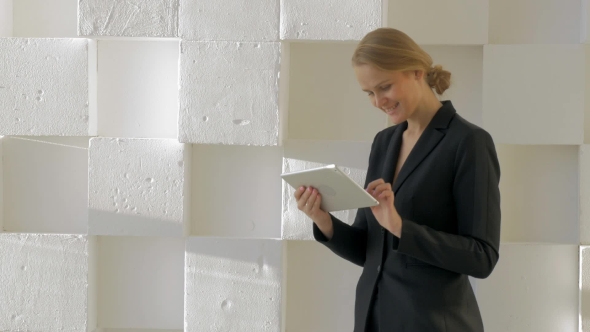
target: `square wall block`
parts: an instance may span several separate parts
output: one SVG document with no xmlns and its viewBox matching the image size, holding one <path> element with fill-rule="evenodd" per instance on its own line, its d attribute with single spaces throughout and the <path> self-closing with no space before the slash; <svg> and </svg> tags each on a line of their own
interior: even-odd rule
<svg viewBox="0 0 590 332">
<path fill-rule="evenodd" d="M 0 235 L 4 230 L 4 162 L 2 161 L 4 157 L 3 148 L 4 143 L 6 139 L 2 136 L 0 136 Z"/>
<path fill-rule="evenodd" d="M 575 44 L 580 42 L 581 22 L 582 17 L 581 10 L 583 1 L 577 0 L 489 0 L 489 44 Z M 561 61 L 554 62 L 561 63 Z"/>
<path fill-rule="evenodd" d="M 180 66 L 180 117 L 179 140 L 184 143 L 231 145 L 275 146 L 279 144 L 279 89 L 278 85 L 279 77 L 281 45 L 277 42 L 183 42 L 181 43 Z"/>
<path fill-rule="evenodd" d="M 313 222 L 304 212 L 298 209 L 296 200 L 294 196 L 295 189 L 283 180 L 283 191 L 281 233 L 281 238 L 289 240 L 313 240 L 312 226 Z M 285 158 L 283 165 L 283 171 L 284 173 L 325 166 L 325 164 Z M 346 167 L 340 167 L 342 171 L 348 175 L 357 183 L 363 187 L 366 176 L 366 170 L 355 169 Z M 353 224 L 358 209 L 348 209 L 350 210 L 335 211 L 330 213 L 335 217 L 348 224 Z"/>
<path fill-rule="evenodd" d="M 478 280 L 477 293 L 477 298 L 486 331 L 493 332 L 537 332 L 578 331 L 579 307 L 578 267 L 579 245 L 525 244 L 509 244 L 503 243 L 500 247 L 500 258 L 495 269 L 487 279 Z"/>
<path fill-rule="evenodd" d="M 590 246 L 580 245 L 579 257 L 580 261 L 579 268 L 579 289 L 580 293 L 579 296 L 580 304 L 579 302 L 580 308 L 579 309 L 580 327 L 579 331 L 586 331 L 590 330 Z"/>
<path fill-rule="evenodd" d="M 590 43 L 590 23 L 589 25 L 590 17 L 590 4 L 589 0 L 582 0 L 581 3 L 581 17 L 580 26 L 581 24 L 580 41 L 582 43 L 586 43 L 586 44 Z"/>
<path fill-rule="evenodd" d="M 496 143 L 511 144 L 582 144 L 584 137 L 584 121 L 585 105 L 587 93 L 587 76 L 585 70 L 589 53 L 584 45 L 485 45 L 484 50 L 483 73 L 483 127 L 490 132 Z"/>
<path fill-rule="evenodd" d="M 179 19 L 179 35 L 183 40 L 202 41 L 279 41 L 279 0 L 260 0 L 240 1 L 228 0 L 206 1 L 180 0 Z"/>
<path fill-rule="evenodd" d="M 285 40 L 336 40 L 345 41 L 362 39 L 365 34 L 377 28 L 384 26 L 383 9 L 383 0 L 327 0 L 323 1 L 309 0 L 280 0 L 281 9 L 280 18 L 280 39 Z"/>
<path fill-rule="evenodd" d="M 98 103 L 100 111 L 98 119 L 98 135 L 105 137 L 162 138 L 178 138 L 178 73 L 179 41 L 144 41 L 98 40 L 98 59 L 100 64 L 98 79 Z"/>
<path fill-rule="evenodd" d="M 481 127 L 482 125 L 482 96 L 483 64 L 483 46 L 450 46 L 428 45 L 420 45 L 433 59 L 433 65 L 440 65 L 446 70 L 451 71 L 451 86 L 441 95 L 436 96 L 441 100 L 451 100 L 453 105 L 457 111 L 463 118 L 472 123 Z M 394 124 L 388 116 L 388 127 Z"/>
<path fill-rule="evenodd" d="M 94 82 L 96 75 L 96 42 L 84 39 L 47 39 L 5 38 L 0 40 L 0 63 L 6 64 L 0 67 L 0 109 L 4 110 L 0 122 L 0 135 L 55 136 L 96 136 L 96 92 Z"/>
<path fill-rule="evenodd" d="M 201 145 L 193 144 L 192 149 L 192 170 L 191 235 L 203 236 L 247 238 L 280 238 L 281 195 L 281 179 L 282 149 L 278 147 L 253 147 L 218 145 Z"/>
<path fill-rule="evenodd" d="M 13 26 L 13 37 L 44 38 L 77 38 L 77 16 L 78 0 L 54 0 L 50 1 L 44 0 L 0 0 L 12 2 Z"/>
<path fill-rule="evenodd" d="M 284 141 L 283 148 L 283 158 L 326 164 L 335 164 L 340 166 L 367 170 L 368 166 L 368 162 L 372 141 L 348 141 L 326 140 L 292 139 Z"/>
<path fill-rule="evenodd" d="M 3 193 L 4 216 L 3 229 L 8 232 L 34 233 L 88 234 L 88 147 L 89 137 L 55 137 L 3 137 L 2 142 L 3 148 L 2 169 L 3 185 L 0 189 Z"/>
<path fill-rule="evenodd" d="M 89 269 L 92 239 L 81 235 L 15 234 L 0 234 L 0 297 L 2 301 L 0 308 L 0 331 L 92 331 L 96 325 L 96 313 L 89 310 L 93 300 L 90 296 L 93 285 L 89 284 Z"/>
<path fill-rule="evenodd" d="M 389 0 L 388 17 L 388 26 L 402 31 L 407 34 L 415 41 L 420 44 L 436 44 L 459 45 L 472 44 L 480 45 L 487 44 L 488 38 L 488 14 L 489 0 L 476 1 L 468 0 L 434 1 L 426 0 Z M 444 22 L 440 20 L 444 17 Z"/>
<path fill-rule="evenodd" d="M 94 332 L 184 332 L 184 330 L 180 329 L 179 330 L 159 329 L 104 329 L 100 328 L 102 329 L 98 329 Z"/>
<path fill-rule="evenodd" d="M 183 315 L 184 281 L 184 256 L 185 240 L 181 238 L 143 237 L 120 237 L 98 236 L 97 241 L 98 261 L 98 327 L 106 329 L 133 329 L 154 331 L 159 330 L 182 330 L 184 325 Z"/>
<path fill-rule="evenodd" d="M 154 139 L 91 138 L 89 150 L 89 233 L 95 235 L 121 235 L 181 237 L 188 234 L 190 190 L 191 148 L 174 140 Z"/>
<path fill-rule="evenodd" d="M 581 145 L 579 148 L 579 210 L 580 236 L 580 243 L 583 245 L 590 245 L 590 145 Z"/>
<path fill-rule="evenodd" d="M 88 36 L 92 37 L 101 36 L 124 37 L 178 37 L 178 18 L 179 0 L 154 0 L 140 1 L 98 0 L 79 0 L 78 13 L 78 27 L 77 31 L 80 36 Z"/>
<path fill-rule="evenodd" d="M 283 323 L 284 295 L 285 279 L 284 242 L 276 240 L 189 238 L 186 245 L 185 272 L 185 332 L 216 331 L 285 331 L 281 327 Z"/>
<path fill-rule="evenodd" d="M 288 111 L 288 122 L 287 139 L 294 139 L 365 141 L 372 142 L 376 133 L 386 127 L 387 115 L 382 111 L 372 106 L 371 102 L 367 94 L 363 92 L 356 78 L 351 62 L 351 58 L 356 45 L 352 43 L 291 43 L 290 48 L 290 73 Z"/>
<path fill-rule="evenodd" d="M 496 148 L 502 174 L 500 181 L 502 220 L 501 240 L 505 242 L 532 242 L 574 244 L 579 244 L 578 189 L 578 146 L 556 146 L 546 145 L 542 146 L 497 144 Z"/>
<path fill-rule="evenodd" d="M 13 35 L 13 0 L 0 0 L 0 38 L 10 37 L 14 36 Z"/>
<path fill-rule="evenodd" d="M 314 241 L 286 241 L 288 262 L 287 277 L 286 331 L 350 331 L 354 323 L 355 288 L 362 271 L 361 267 L 355 265 L 337 256 L 322 245 Z"/>
</svg>

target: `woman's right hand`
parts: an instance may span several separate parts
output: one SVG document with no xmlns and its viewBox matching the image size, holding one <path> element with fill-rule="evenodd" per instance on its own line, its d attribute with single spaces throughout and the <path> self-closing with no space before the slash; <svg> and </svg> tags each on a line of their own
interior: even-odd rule
<svg viewBox="0 0 590 332">
<path fill-rule="evenodd" d="M 296 199 L 298 209 L 306 214 L 320 229 L 328 239 L 331 238 L 333 231 L 331 215 L 320 208 L 321 200 L 321 196 L 315 187 L 302 187 L 295 191 L 294 196 Z"/>
</svg>

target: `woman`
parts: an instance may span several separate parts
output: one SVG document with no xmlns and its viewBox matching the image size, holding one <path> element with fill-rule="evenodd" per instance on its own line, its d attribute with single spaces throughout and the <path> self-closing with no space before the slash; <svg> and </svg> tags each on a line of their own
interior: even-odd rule
<svg viewBox="0 0 590 332">
<path fill-rule="evenodd" d="M 432 89 L 440 95 L 450 86 L 450 73 L 439 66 L 432 66 L 432 58 L 403 32 L 389 28 L 381 28 L 367 34 L 360 42 L 353 55 L 352 62 L 358 82 L 375 107 L 388 114 L 394 125 L 377 133 L 371 147 L 365 187 L 379 202 L 378 206 L 358 209 L 354 223 L 349 225 L 320 209 L 321 197 L 314 188 L 299 188 L 295 193 L 299 209 L 312 219 L 314 238 L 339 256 L 364 268 L 356 289 L 354 331 L 409 332 L 436 331 L 484 332 L 481 315 L 468 277 L 487 278 L 493 270 L 499 258 L 500 222 L 499 163 L 492 138 L 485 130 L 467 121 L 457 113 L 450 100 L 439 102 Z"/>
</svg>

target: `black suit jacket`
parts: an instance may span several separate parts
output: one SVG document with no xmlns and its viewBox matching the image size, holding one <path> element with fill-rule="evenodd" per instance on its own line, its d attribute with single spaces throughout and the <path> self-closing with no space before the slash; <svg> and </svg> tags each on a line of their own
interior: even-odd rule
<svg viewBox="0 0 590 332">
<path fill-rule="evenodd" d="M 427 332 L 431 331 L 474 332 L 484 331 L 481 315 L 468 276 L 482 279 L 489 276 L 499 259 L 500 225 L 500 194 L 499 189 L 500 169 L 493 140 L 485 130 L 467 121 L 458 114 L 449 100 L 444 102 L 416 143 L 392 186 L 394 193 L 394 204 L 403 221 L 400 239 L 381 227 L 369 208 L 358 209 L 354 223 L 349 225 L 331 215 L 334 227 L 333 237 L 329 241 L 313 223 L 314 238 L 339 256 L 364 268 L 356 288 L 354 332 L 364 332 L 373 294 L 378 294 L 379 332 Z M 380 177 L 391 184 L 402 141 L 402 134 L 407 127 L 407 121 L 378 132 L 372 144 L 365 185 Z"/>
</svg>

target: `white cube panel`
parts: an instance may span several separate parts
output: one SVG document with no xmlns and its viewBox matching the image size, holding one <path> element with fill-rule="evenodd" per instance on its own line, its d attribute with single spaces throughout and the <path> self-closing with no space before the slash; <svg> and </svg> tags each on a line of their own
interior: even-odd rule
<svg viewBox="0 0 590 332">
<path fill-rule="evenodd" d="M 258 238 L 280 238 L 280 225 L 281 205 L 281 196 L 277 194 L 281 189 L 282 150 L 277 147 L 255 147 L 208 145 L 198 145 L 194 144 L 192 154 L 192 198 L 191 235 L 225 237 Z"/>
<path fill-rule="evenodd" d="M 579 297 L 580 301 L 579 316 L 580 322 L 579 320 L 580 327 L 579 331 L 586 331 L 590 330 L 590 247 L 586 246 L 580 246 L 579 257 L 580 261 L 579 268 L 579 290 L 580 292 Z"/>
<path fill-rule="evenodd" d="M 89 287 L 88 283 L 89 261 L 89 242 L 88 237 L 69 235 L 23 234 L 7 234 L 0 234 L 0 297 L 2 301 L 0 308 L 0 330 L 5 331 L 85 331 L 89 322 Z"/>
<path fill-rule="evenodd" d="M 97 241 L 98 251 L 98 325 L 103 328 L 124 329 L 155 329 L 183 330 L 184 262 L 185 240 L 180 238 L 144 237 L 115 237 L 99 236 Z"/>
<path fill-rule="evenodd" d="M 590 44 L 586 44 L 584 47 L 585 56 L 584 69 L 585 80 L 584 93 L 584 120 L 583 124 L 584 128 L 584 135 L 583 144 L 590 144 L 590 60 Z"/>
<path fill-rule="evenodd" d="M 50 1 L 42 0 L 1 0 L 0 2 L 12 2 L 13 26 L 13 37 L 20 37 L 45 38 L 77 38 L 77 16 L 78 0 L 54 0 Z"/>
<path fill-rule="evenodd" d="M 582 1 L 577 0 L 489 0 L 489 44 L 573 44 L 578 43 L 580 39 L 581 5 Z"/>
<path fill-rule="evenodd" d="M 354 323 L 354 306 L 356 285 L 363 269 L 339 257 L 318 243 L 311 241 L 287 241 L 288 270 L 287 283 L 287 310 L 286 331 L 350 331 Z"/>
<path fill-rule="evenodd" d="M 351 62 L 351 58 L 356 44 L 348 43 L 292 43 L 290 47 L 290 73 L 288 111 L 288 139 L 338 140 L 353 141 L 366 141 L 371 142 L 377 132 L 385 128 L 387 117 L 382 111 L 372 106 L 369 97 L 362 90 L 356 78 Z"/>
<path fill-rule="evenodd" d="M 500 248 L 500 258 L 494 271 L 488 279 L 478 280 L 477 298 L 486 331 L 495 332 L 537 332 L 578 331 L 578 250 L 578 245 L 516 244 L 503 243 Z"/>
<path fill-rule="evenodd" d="M 189 238 L 186 245 L 185 288 L 186 292 L 185 303 L 185 332 L 214 331 L 281 331 L 282 319 L 284 276 L 283 268 L 284 244 L 279 240 L 218 239 L 214 238 Z"/>
<path fill-rule="evenodd" d="M 590 23 L 589 25 L 590 17 L 590 2 L 587 0 L 583 0 L 579 3 L 581 3 L 581 19 L 580 23 L 581 27 L 580 36 L 580 42 L 583 43 L 590 43 Z"/>
<path fill-rule="evenodd" d="M 183 40 L 206 41 L 277 41 L 279 37 L 279 0 L 242 0 L 238 1 L 232 0 L 202 1 L 186 0 L 180 0 L 179 19 L 179 35 Z"/>
<path fill-rule="evenodd" d="M 44 141 L 39 138 L 34 139 L 5 137 L 2 141 L 3 149 L 3 185 L 0 190 L 4 192 L 4 230 L 10 232 L 47 233 L 86 234 L 88 227 L 88 138 L 76 137 L 65 139 L 57 137 Z"/>
<path fill-rule="evenodd" d="M 284 40 L 360 40 L 367 33 L 383 25 L 382 1 L 378 0 L 328 0 L 324 1 L 308 0 L 281 0 L 281 19 L 280 38 Z"/>
<path fill-rule="evenodd" d="M 578 192 L 578 146 L 559 146 L 511 145 L 497 144 L 496 148 L 502 174 L 500 182 L 502 221 L 501 238 L 503 242 L 531 242 L 579 244 Z"/>
<path fill-rule="evenodd" d="M 0 37 L 13 37 L 13 0 L 0 0 Z"/>
<path fill-rule="evenodd" d="M 176 37 L 178 29 L 178 0 L 154 0 L 142 1 L 96 0 L 79 0 L 78 21 L 78 34 L 81 36 L 104 36 L 127 37 Z"/>
<path fill-rule="evenodd" d="M 583 145 L 579 147 L 579 211 L 580 233 L 580 242 L 582 245 L 586 245 L 590 244 L 590 145 Z"/>
<path fill-rule="evenodd" d="M 190 173 L 191 149 L 174 140 L 149 139 L 91 138 L 89 152 L 89 233 L 96 235 L 105 235 L 182 236 L 188 233 Z"/>
<path fill-rule="evenodd" d="M 469 0 L 433 1 L 427 0 L 389 0 L 388 17 L 388 26 L 398 29 L 406 33 L 419 44 L 449 44 L 453 45 L 470 44 L 486 44 L 488 40 L 488 0 L 473 1 Z M 445 23 L 441 24 L 440 17 L 445 17 Z"/>
<path fill-rule="evenodd" d="M 180 119 L 179 138 L 181 142 L 236 145 L 254 145 L 259 146 L 278 145 L 279 126 L 278 91 L 280 43 L 276 42 L 261 43 L 251 42 L 182 42 L 180 61 Z"/>
<path fill-rule="evenodd" d="M 486 45 L 484 49 L 483 82 L 483 126 L 493 136 L 495 143 L 514 144 L 579 144 L 583 143 L 584 125 L 585 93 L 585 71 L 586 53 L 583 45 Z"/>
<path fill-rule="evenodd" d="M 181 332 L 185 331 L 181 329 L 175 330 L 177 329 L 172 330 L 166 329 L 156 329 L 158 330 L 152 329 L 112 329 L 106 328 L 108 329 L 100 329 L 95 332 Z"/>
<path fill-rule="evenodd" d="M 178 138 L 178 71 L 179 41 L 143 41 L 99 40 L 98 45 L 98 60 L 100 64 L 98 79 L 98 103 L 100 110 L 100 116 L 98 120 L 98 135 L 105 137 L 162 138 Z"/>
<path fill-rule="evenodd" d="M 281 238 L 292 240 L 313 240 L 312 221 L 304 212 L 299 210 L 297 206 L 297 202 L 294 196 L 295 189 L 283 180 L 282 221 Z M 283 165 L 283 173 L 285 173 L 324 166 L 326 164 L 288 158 L 284 158 Z M 357 183 L 364 188 L 366 173 L 366 169 L 359 169 L 341 166 L 341 170 L 351 177 Z M 350 210 L 336 211 L 331 213 L 336 217 L 346 223 L 351 224 L 354 220 L 358 209 L 352 209 Z"/>
<path fill-rule="evenodd" d="M 0 134 L 37 136 L 42 135 L 65 136 L 91 136 L 96 134 L 95 121 L 96 108 L 93 87 L 90 82 L 95 74 L 96 63 L 95 58 L 96 54 L 95 43 L 84 39 L 33 39 L 8 38 L 0 40 L 0 63 L 4 64 L 0 69 L 0 108 L 3 112 L 0 122 Z"/>
<path fill-rule="evenodd" d="M 336 164 L 340 166 L 367 170 L 370 151 L 372 142 L 362 141 L 317 140 L 304 140 L 306 139 L 296 140 L 291 139 L 285 141 L 283 147 L 283 157 L 289 159 L 314 162 L 324 164 Z"/>
<path fill-rule="evenodd" d="M 0 232 L 1 234 L 4 229 L 4 166 L 4 162 L 2 161 L 0 163 Z M 3 146 L 5 141 L 3 136 L 0 136 L 0 159 L 1 161 L 3 157 Z"/>
</svg>

